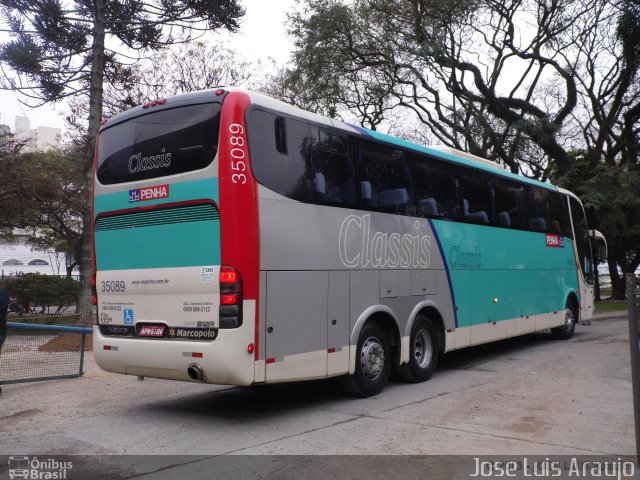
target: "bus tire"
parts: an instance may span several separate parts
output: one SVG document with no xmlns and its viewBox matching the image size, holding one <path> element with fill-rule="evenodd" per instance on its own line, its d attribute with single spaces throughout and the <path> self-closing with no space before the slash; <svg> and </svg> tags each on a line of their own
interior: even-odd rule
<svg viewBox="0 0 640 480">
<path fill-rule="evenodd" d="M 437 366 L 439 355 L 438 332 L 436 325 L 426 315 L 418 314 L 411 330 L 410 339 L 410 355 L 409 362 L 398 366 L 397 371 L 398 375 L 405 381 L 413 383 L 423 382 L 431 378 Z"/>
<path fill-rule="evenodd" d="M 576 323 L 576 319 L 574 309 L 572 303 L 568 302 L 565 309 L 564 314 L 564 320 L 563 325 L 551 329 L 551 333 L 554 339 L 565 340 L 570 339 L 574 335 Z"/>
<path fill-rule="evenodd" d="M 386 332 L 378 323 L 369 321 L 365 324 L 360 333 L 357 344 L 355 371 L 353 375 L 347 375 L 340 378 L 342 386 L 347 393 L 353 396 L 364 398 L 372 396 L 381 392 L 386 384 L 391 370 L 392 358 L 390 343 Z"/>
</svg>

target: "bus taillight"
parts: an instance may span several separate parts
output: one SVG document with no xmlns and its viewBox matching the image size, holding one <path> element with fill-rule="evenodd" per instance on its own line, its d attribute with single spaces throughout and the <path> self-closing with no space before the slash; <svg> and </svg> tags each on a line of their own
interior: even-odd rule
<svg viewBox="0 0 640 480">
<path fill-rule="evenodd" d="M 235 268 L 228 266 L 221 266 L 219 275 L 220 287 L 219 328 L 227 329 L 239 327 L 242 323 L 242 283 L 240 274 Z"/>
</svg>

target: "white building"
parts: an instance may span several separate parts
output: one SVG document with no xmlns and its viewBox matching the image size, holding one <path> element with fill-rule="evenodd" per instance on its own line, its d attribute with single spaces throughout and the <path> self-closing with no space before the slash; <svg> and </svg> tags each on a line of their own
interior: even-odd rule
<svg viewBox="0 0 640 480">
<path fill-rule="evenodd" d="M 48 127 L 40 126 L 31 130 L 29 117 L 23 116 L 16 116 L 15 121 L 15 140 L 27 142 L 23 151 L 27 152 L 40 151 L 45 151 L 50 149 L 59 147 L 61 145 L 62 131 L 60 128 Z"/>
<path fill-rule="evenodd" d="M 22 230 L 15 230 L 14 234 L 16 238 L 15 242 L 9 244 L 5 243 L 0 245 L 0 278 L 2 278 L 20 273 L 35 273 L 61 275 L 66 275 L 66 260 L 64 254 L 51 251 L 41 251 L 33 249 L 28 243 L 29 238 L 33 237 L 32 233 Z"/>
<path fill-rule="evenodd" d="M 10 243 L 0 243 L 0 278 L 19 273 L 36 273 L 62 275 L 66 274 L 65 255 L 51 251 L 38 251 L 28 245 L 28 240 L 34 236 L 32 232 L 17 229 L 14 233 L 17 241 Z M 39 127 L 31 130 L 29 119 L 23 116 L 17 116 L 15 120 L 15 131 L 13 135 L 7 125 L 0 125 L 0 140 L 8 138 L 27 142 L 22 152 L 43 151 L 60 146 L 61 138 L 61 129 L 49 127 Z"/>
</svg>

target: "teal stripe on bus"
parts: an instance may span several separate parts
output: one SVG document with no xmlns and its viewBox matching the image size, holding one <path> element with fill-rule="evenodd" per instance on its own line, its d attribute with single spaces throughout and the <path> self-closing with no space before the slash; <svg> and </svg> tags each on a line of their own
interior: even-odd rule
<svg viewBox="0 0 640 480">
<path fill-rule="evenodd" d="M 210 199 L 217 203 L 219 202 L 218 178 L 208 178 L 206 179 L 169 183 L 169 196 L 166 198 L 147 201 L 129 202 L 129 189 L 108 194 L 96 195 L 94 203 L 94 213 L 96 216 L 101 213 L 134 208 L 151 204 L 155 205 L 203 199 Z M 159 178 L 156 185 L 162 185 L 168 183 Z"/>
<path fill-rule="evenodd" d="M 115 270 L 219 265 L 221 261 L 220 242 L 220 223 L 218 209 L 210 203 L 170 207 L 164 209 L 128 212 L 119 215 L 99 217 L 94 226 L 97 270 Z M 169 197 L 148 202 L 129 202 L 128 190 L 105 195 L 97 196 L 95 200 L 95 214 L 123 211 L 150 204 L 159 205 L 170 203 L 191 202 L 201 199 L 218 201 L 218 179 L 205 179 L 196 181 L 174 183 L 170 184 Z"/>
<path fill-rule="evenodd" d="M 439 239 L 448 269 L 457 309 L 458 327 L 465 327 L 533 315 L 563 311 L 567 292 L 578 290 L 572 241 L 565 236 L 564 248 L 547 247 L 545 233 L 533 232 L 438 220 L 431 221 Z"/>
</svg>

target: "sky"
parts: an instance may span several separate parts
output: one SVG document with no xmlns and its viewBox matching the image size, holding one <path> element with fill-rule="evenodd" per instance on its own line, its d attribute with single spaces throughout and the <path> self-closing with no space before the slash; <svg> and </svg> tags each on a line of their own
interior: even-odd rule
<svg viewBox="0 0 640 480">
<path fill-rule="evenodd" d="M 249 60 L 263 59 L 270 57 L 274 59 L 278 65 L 283 65 L 288 58 L 291 48 L 284 24 L 286 20 L 286 13 L 291 12 L 295 5 L 295 0 L 240 0 L 246 10 L 246 14 L 241 24 L 240 32 L 232 35 L 224 34 L 212 34 L 211 40 L 218 38 L 230 44 L 240 55 Z M 0 90 L 0 124 L 8 124 L 13 132 L 15 125 L 15 116 L 20 115 L 26 115 L 30 120 L 31 128 L 42 126 L 53 127 L 65 129 L 64 119 L 65 105 L 61 103 L 55 105 L 50 104 L 34 109 L 24 105 L 20 104 L 18 94 L 10 91 Z M 9 38 L 5 35 L 1 35 L 0 40 L 4 42 Z"/>
</svg>

